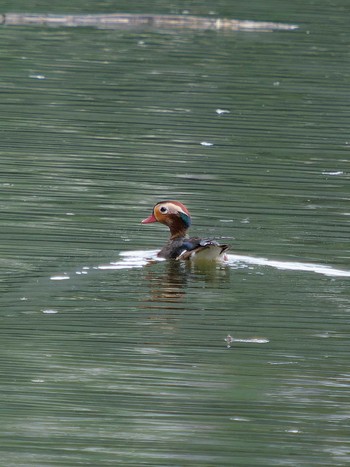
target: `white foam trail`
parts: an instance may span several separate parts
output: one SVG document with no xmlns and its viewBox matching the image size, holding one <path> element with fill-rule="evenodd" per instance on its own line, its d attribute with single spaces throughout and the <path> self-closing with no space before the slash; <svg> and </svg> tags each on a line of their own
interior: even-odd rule
<svg viewBox="0 0 350 467">
<path fill-rule="evenodd" d="M 307 272 L 312 272 L 334 277 L 350 277 L 350 270 L 342 270 L 326 265 L 300 262 L 286 261 L 270 260 L 266 258 L 256 257 L 241 255 L 227 254 L 228 259 L 226 264 L 233 267 L 239 264 L 243 266 L 251 265 L 260 266 L 266 266 L 281 270 L 289 270 Z M 129 251 L 121 252 L 120 255 L 122 258 L 120 261 L 112 262 L 108 264 L 98 266 L 98 269 L 106 270 L 110 269 L 114 270 L 121 269 L 139 268 L 143 267 L 151 262 L 159 261 L 163 261 L 162 259 L 157 257 L 157 250 L 140 250 L 136 251 Z"/>
<path fill-rule="evenodd" d="M 121 269 L 140 268 L 148 264 L 152 261 L 163 261 L 156 256 L 158 251 L 159 250 L 139 250 L 137 251 L 131 251 L 121 252 L 120 255 L 123 258 L 119 261 L 114 262 L 104 265 L 99 265 L 98 268 L 104 270 L 110 269 L 114 270 Z"/>
<path fill-rule="evenodd" d="M 271 260 L 264 258 L 260 258 L 242 255 L 238 255 L 228 254 L 228 263 L 232 265 L 237 262 L 262 266 L 267 266 L 282 270 L 292 270 L 297 271 L 312 272 L 329 276 L 350 277 L 350 270 L 345 270 L 337 269 L 327 265 L 308 263 L 288 261 L 283 261 Z"/>
</svg>

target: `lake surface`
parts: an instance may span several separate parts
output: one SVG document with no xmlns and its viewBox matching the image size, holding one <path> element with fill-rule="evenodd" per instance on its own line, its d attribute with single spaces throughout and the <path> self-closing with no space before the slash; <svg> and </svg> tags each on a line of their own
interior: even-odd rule
<svg viewBox="0 0 350 467">
<path fill-rule="evenodd" d="M 265 33 L 135 30 L 118 31 L 77 28 L 4 27 L 0 28 L 1 78 L 0 210 L 1 376 L 0 463 L 6 467 L 147 465 L 152 466 L 348 466 L 350 461 L 349 326 L 350 297 L 349 224 L 349 154 L 350 146 L 348 101 L 350 68 L 347 2 L 282 2 L 218 2 L 214 13 L 233 18 L 300 24 L 300 30 Z M 149 261 L 168 238 L 164 225 L 139 225 L 160 199 L 178 199 L 187 205 L 193 216 L 192 234 L 219 238 L 232 246 L 227 264 L 202 267 L 164 261 Z M 105 1 L 96 12 L 96 2 L 36 3 L 31 12 L 74 13 L 115 12 L 115 2 Z M 186 8 L 192 14 L 209 15 L 213 9 L 212 1 L 190 8 L 183 2 L 156 1 L 150 13 L 180 13 Z M 121 3 L 120 12 L 149 12 L 142 2 Z M 25 1 L 3 6 L 6 11 L 29 11 Z"/>
</svg>

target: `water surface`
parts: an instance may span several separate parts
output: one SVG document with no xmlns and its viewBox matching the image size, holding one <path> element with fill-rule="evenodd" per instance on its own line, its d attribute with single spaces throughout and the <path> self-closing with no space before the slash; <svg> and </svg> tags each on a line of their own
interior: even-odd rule
<svg viewBox="0 0 350 467">
<path fill-rule="evenodd" d="M 219 2 L 217 12 L 230 17 L 300 23 L 299 31 L 264 33 L 225 33 L 182 31 L 116 31 L 85 29 L 1 28 L 0 50 L 3 60 L 1 83 L 1 258 L 1 384 L 2 399 L 1 458 L 5 466 L 95 465 L 257 465 L 344 465 L 349 464 L 349 247 L 349 144 L 347 118 L 349 47 L 344 1 L 319 5 L 270 1 L 250 4 Z M 232 245 L 228 263 L 205 268 L 164 261 L 148 261 L 167 239 L 166 229 L 159 225 L 139 225 L 158 200 L 176 198 L 188 205 L 193 217 L 192 234 L 216 237 Z M 92 11 L 96 2 L 73 6 L 63 4 L 52 13 Z M 157 2 L 158 14 L 182 10 L 184 5 Z M 192 14 L 208 14 L 211 7 L 205 2 Z M 135 13 L 145 7 L 135 2 L 124 9 Z M 115 5 L 105 1 L 101 12 L 112 11 Z M 16 11 L 26 7 L 18 1 Z"/>
</svg>

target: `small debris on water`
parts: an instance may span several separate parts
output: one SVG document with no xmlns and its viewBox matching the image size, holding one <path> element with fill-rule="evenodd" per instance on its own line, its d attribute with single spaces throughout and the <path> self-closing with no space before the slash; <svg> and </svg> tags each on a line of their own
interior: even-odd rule
<svg viewBox="0 0 350 467">
<path fill-rule="evenodd" d="M 55 281 L 63 280 L 67 280 L 71 278 L 67 275 L 58 275 L 56 276 L 52 276 L 51 275 L 50 280 L 57 280 Z"/>
<path fill-rule="evenodd" d="M 46 79 L 46 76 L 44 75 L 37 74 L 35 75 L 29 75 L 30 78 L 37 79 L 41 80 Z"/>
<path fill-rule="evenodd" d="M 234 417 L 230 417 L 229 420 L 234 421 L 244 422 L 248 422 L 251 420 L 245 417 L 233 416 Z"/>
<path fill-rule="evenodd" d="M 218 108 L 217 110 L 216 108 L 216 113 L 219 115 L 227 114 L 231 112 L 230 111 L 226 109 L 222 109 Z"/>
<path fill-rule="evenodd" d="M 337 176 L 344 175 L 344 172 L 342 171 L 323 171 L 322 174 L 324 175 Z"/>
<path fill-rule="evenodd" d="M 46 309 L 41 311 L 43 312 L 41 313 L 48 314 L 57 314 L 58 312 L 57 310 L 51 309 Z"/>
<path fill-rule="evenodd" d="M 227 348 L 230 348 L 231 346 L 232 341 L 233 343 L 233 339 L 231 335 L 229 333 L 228 336 L 223 340 L 225 340 L 227 344 Z"/>
<path fill-rule="evenodd" d="M 224 340 L 227 344 L 227 348 L 230 348 L 232 343 L 234 342 L 247 343 L 264 344 L 269 342 L 269 339 L 264 338 L 260 337 L 247 338 L 245 339 L 233 338 L 229 333 L 228 335 Z"/>
</svg>

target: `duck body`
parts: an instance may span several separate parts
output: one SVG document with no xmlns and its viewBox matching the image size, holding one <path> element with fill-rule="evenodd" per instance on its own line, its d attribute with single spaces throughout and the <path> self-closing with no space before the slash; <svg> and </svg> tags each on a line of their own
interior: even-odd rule
<svg viewBox="0 0 350 467">
<path fill-rule="evenodd" d="M 187 237 L 187 231 L 191 224 L 191 218 L 188 209 L 178 201 L 168 200 L 157 203 L 154 207 L 152 214 L 141 222 L 144 224 L 159 222 L 167 226 L 170 231 L 170 237 L 166 245 L 159 251 L 158 256 L 166 259 L 185 260 L 219 260 L 225 259 L 225 252 L 229 247 L 225 244 L 220 244 L 214 240 L 210 239 L 204 239 L 197 237 Z"/>
</svg>

